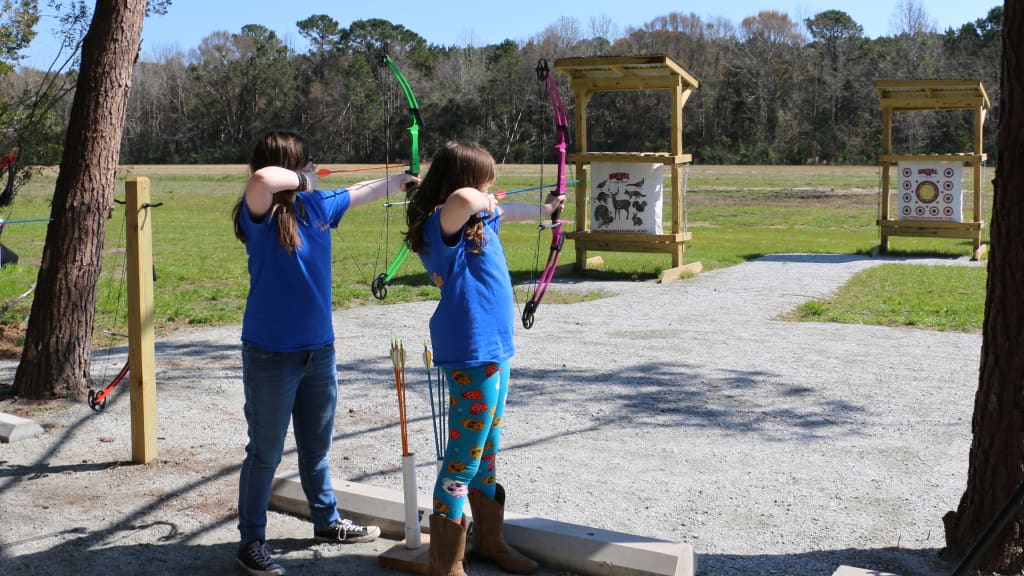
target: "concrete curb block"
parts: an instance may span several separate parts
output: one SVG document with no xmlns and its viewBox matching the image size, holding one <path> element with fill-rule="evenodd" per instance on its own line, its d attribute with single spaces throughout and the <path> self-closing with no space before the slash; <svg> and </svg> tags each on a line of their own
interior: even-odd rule
<svg viewBox="0 0 1024 576">
<path fill-rule="evenodd" d="M 44 432 L 43 428 L 36 422 L 16 416 L 4 413 L 0 413 L 0 442 L 8 443 L 36 436 Z"/>
<path fill-rule="evenodd" d="M 339 509 L 343 515 L 360 524 L 374 524 L 380 527 L 383 535 L 391 538 L 404 539 L 404 502 L 402 494 L 398 492 L 360 484 L 332 479 Z M 298 473 L 275 477 L 272 487 L 270 503 L 271 509 L 309 518 L 309 507 L 301 487 Z M 430 511 L 420 506 L 421 530 L 429 532 L 429 526 L 423 521 Z"/>
<path fill-rule="evenodd" d="M 507 542 L 546 566 L 596 576 L 694 576 L 696 569 L 696 560 L 692 545 L 603 530 L 506 512 L 504 536 Z M 385 536 L 399 539 L 404 538 L 404 498 L 401 492 L 334 480 L 339 511 L 356 522 L 377 524 Z M 308 506 L 296 474 L 276 476 L 271 494 L 271 509 L 308 517 Z M 421 531 L 429 532 L 429 526 L 425 521 L 431 510 L 418 505 Z"/>
</svg>

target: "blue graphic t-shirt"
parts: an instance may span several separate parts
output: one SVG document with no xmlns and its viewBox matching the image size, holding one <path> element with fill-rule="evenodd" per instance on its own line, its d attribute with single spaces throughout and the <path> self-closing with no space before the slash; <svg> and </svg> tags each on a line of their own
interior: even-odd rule
<svg viewBox="0 0 1024 576">
<path fill-rule="evenodd" d="M 331 229 L 336 228 L 350 204 L 350 197 L 347 189 L 298 193 L 307 213 L 298 225 L 302 246 L 289 255 L 278 241 L 276 216 L 266 215 L 262 221 L 254 222 L 244 201 L 240 218 L 241 226 L 248 239 L 246 245 L 250 286 L 242 327 L 241 341 L 261 349 L 280 352 L 316 349 L 333 342 L 331 254 L 332 244 Z"/>
<path fill-rule="evenodd" d="M 452 245 L 445 243 L 440 224 L 440 209 L 428 218 L 422 233 L 427 246 L 421 260 L 431 279 L 440 288 L 441 298 L 430 322 L 434 364 L 438 366 L 469 366 L 506 361 L 514 355 L 514 336 L 513 331 L 515 308 L 510 277 L 498 232 L 500 224 L 499 216 L 493 215 L 484 221 L 484 241 L 482 253 L 472 253 L 467 250 L 465 236 L 460 232 Z"/>
</svg>

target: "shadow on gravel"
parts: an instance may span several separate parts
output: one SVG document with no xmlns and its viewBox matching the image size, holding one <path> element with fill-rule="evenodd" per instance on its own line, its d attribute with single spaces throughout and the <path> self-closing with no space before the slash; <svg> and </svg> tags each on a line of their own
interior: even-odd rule
<svg viewBox="0 0 1024 576">
<path fill-rule="evenodd" d="M 15 575 L 43 575 L 76 574 L 80 575 L 101 574 L 108 576 L 128 576 L 186 574 L 197 576 L 239 574 L 233 562 L 234 547 L 232 543 L 208 546 L 191 546 L 179 543 L 163 544 L 144 544 L 106 547 L 97 549 L 76 539 L 41 552 L 4 559 L 5 573 Z"/>
<path fill-rule="evenodd" d="M 175 575 L 206 576 L 237 575 L 241 573 L 234 560 L 236 544 L 228 543 L 209 545 L 190 544 L 179 535 L 166 535 L 159 543 L 117 545 L 97 548 L 85 537 L 73 539 L 41 552 L 4 559 L 4 574 L 27 576 L 89 575 L 122 576 L 168 576 Z M 373 574 L 377 565 L 377 557 L 354 554 L 338 554 L 326 559 L 308 553 L 309 540 L 270 540 L 275 557 L 288 571 L 300 574 Z M 161 530 L 160 527 L 138 526 L 136 530 Z"/>
<path fill-rule="evenodd" d="M 754 260 L 768 262 L 787 262 L 802 263 L 825 264 L 841 264 L 853 262 L 886 259 L 884 258 L 871 258 L 870 256 L 861 254 L 774 254 L 770 255 L 762 255 L 752 256 L 747 260 Z"/>
<path fill-rule="evenodd" d="M 509 406 L 525 406 L 527 410 L 539 410 L 546 406 L 578 404 L 580 398 L 593 398 L 601 407 L 587 414 L 592 427 L 606 426 L 711 428 L 746 434 L 760 434 L 768 439 L 807 440 L 840 434 L 856 435 L 867 408 L 852 402 L 826 397 L 810 387 L 783 382 L 779 374 L 768 371 L 747 371 L 717 370 L 711 374 L 684 364 L 659 362 L 635 364 L 602 372 L 558 370 L 555 382 L 550 373 L 526 369 L 515 371 L 515 393 L 509 396 Z"/>
<path fill-rule="evenodd" d="M 941 576 L 951 574 L 955 566 L 939 558 L 939 549 L 934 548 L 912 549 L 895 548 L 863 549 L 851 548 L 847 549 L 814 551 L 790 554 L 762 555 L 698 554 L 696 576 L 716 576 L 720 575 L 739 576 L 769 575 L 774 576 L 830 576 L 842 565 L 880 573 L 891 573 L 903 576 Z"/>
<path fill-rule="evenodd" d="M 52 443 L 50 449 L 42 454 L 34 463 L 21 465 L 9 464 L 5 461 L 0 462 L 0 478 L 4 479 L 0 484 L 0 495 L 11 488 L 17 488 L 17 482 L 36 480 L 49 474 L 83 472 L 95 472 L 104 470 L 122 464 L 118 462 L 97 463 L 93 462 L 55 466 L 49 464 L 61 450 L 65 443 L 72 442 L 79 430 L 87 421 L 90 415 L 85 415 L 69 426 L 60 434 L 60 438 Z"/>
<path fill-rule="evenodd" d="M 945 260 L 955 261 L 962 258 L 947 253 L 920 251 L 914 252 L 892 252 L 874 257 L 866 254 L 775 254 L 767 255 L 753 254 L 744 256 L 748 260 L 754 260 L 768 262 L 783 262 L 825 264 L 840 264 L 863 261 L 875 261 L 879 262 L 894 261 L 906 262 L 914 259 Z"/>
<path fill-rule="evenodd" d="M 208 359 L 228 355 L 240 362 L 241 343 L 233 339 L 229 342 L 210 340 L 158 340 L 154 344 L 155 353 L 158 360 L 162 356 L 180 356 L 192 358 L 204 358 Z M 118 345 L 93 352 L 93 363 L 102 363 L 112 357 L 119 356 L 123 358 L 128 352 L 128 345 Z"/>
</svg>

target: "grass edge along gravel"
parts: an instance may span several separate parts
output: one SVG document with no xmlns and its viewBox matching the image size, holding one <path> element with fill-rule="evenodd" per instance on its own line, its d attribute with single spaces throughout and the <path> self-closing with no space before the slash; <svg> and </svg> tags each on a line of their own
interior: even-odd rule
<svg viewBox="0 0 1024 576">
<path fill-rule="evenodd" d="M 980 333 L 983 323 L 987 274 L 987 267 L 933 266 L 910 264 L 883 264 L 860 272 L 843 285 L 831 298 L 807 301 L 782 318 L 789 320 L 910 327 L 933 330 Z"/>
</svg>

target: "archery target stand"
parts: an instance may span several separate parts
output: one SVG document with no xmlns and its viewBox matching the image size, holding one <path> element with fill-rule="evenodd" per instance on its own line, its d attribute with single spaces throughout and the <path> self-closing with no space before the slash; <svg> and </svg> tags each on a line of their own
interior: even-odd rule
<svg viewBox="0 0 1024 576">
<path fill-rule="evenodd" d="M 667 55 L 615 57 L 565 58 L 555 61 L 555 70 L 569 76 L 576 103 L 574 111 L 576 153 L 568 154 L 568 160 L 575 163 L 577 179 L 575 200 L 576 204 L 575 231 L 566 233 L 566 237 L 574 241 L 577 270 L 601 266 L 601 258 L 587 258 L 588 250 L 626 252 L 667 253 L 671 255 L 672 267 L 659 274 L 659 282 L 677 279 L 685 272 L 697 274 L 703 269 L 699 261 L 684 265 L 685 244 L 691 240 L 691 233 L 686 229 L 685 210 L 685 191 L 686 171 L 693 157 L 683 152 L 683 107 L 700 82 Z M 631 163 L 641 165 L 661 164 L 671 175 L 671 230 L 666 233 L 613 232 L 592 229 L 591 212 L 598 206 L 591 206 L 589 172 L 593 163 Z M 592 152 L 588 150 L 586 106 L 593 95 L 600 92 L 623 91 L 649 91 L 653 90 L 668 91 L 670 98 L 670 150 L 666 152 Z"/>
<path fill-rule="evenodd" d="M 883 113 L 882 149 L 879 159 L 881 166 L 880 216 L 877 222 L 881 236 L 880 244 L 872 249 L 872 255 L 888 251 L 890 236 L 909 236 L 971 239 L 973 243 L 972 260 L 983 259 L 988 249 L 981 241 L 984 222 L 982 215 L 982 171 L 987 156 L 983 151 L 983 127 L 986 114 L 991 104 L 981 80 L 955 80 L 879 80 L 874 83 Z M 974 115 L 973 130 L 973 150 L 969 152 L 933 154 L 898 154 L 893 151 L 893 116 L 897 112 L 932 111 L 949 111 L 972 110 Z M 965 217 L 963 206 L 963 174 L 965 165 L 970 167 L 973 183 L 973 201 L 969 219 Z M 897 211 L 891 210 L 893 192 L 899 201 Z M 893 190 L 892 175 L 895 168 L 897 183 Z"/>
</svg>

